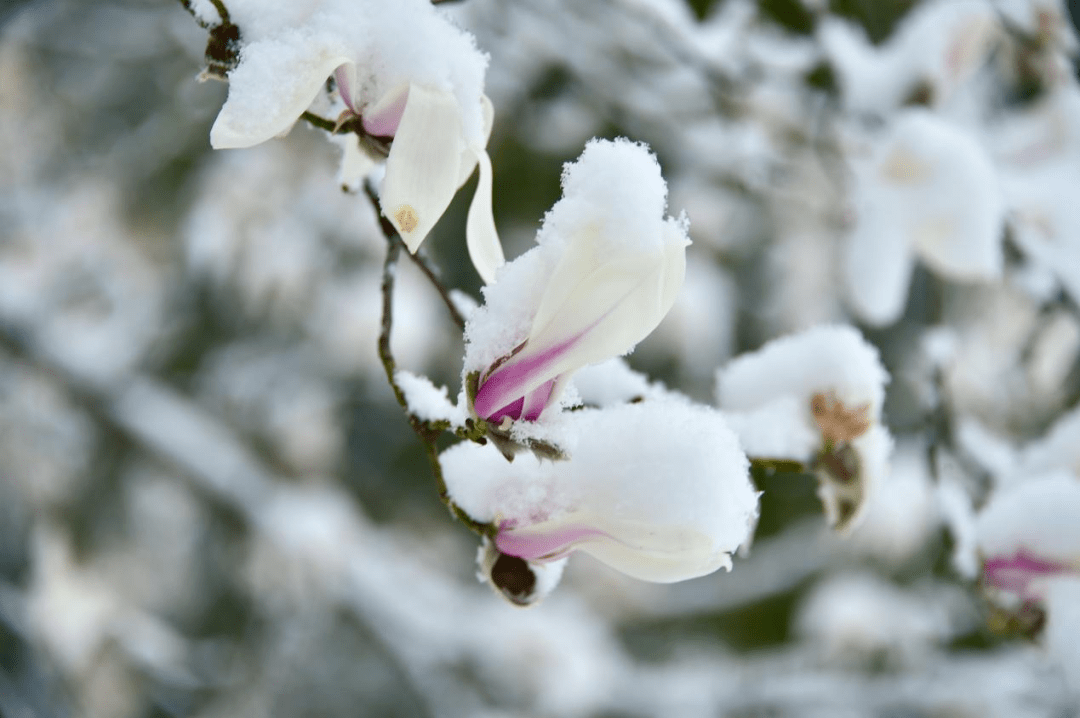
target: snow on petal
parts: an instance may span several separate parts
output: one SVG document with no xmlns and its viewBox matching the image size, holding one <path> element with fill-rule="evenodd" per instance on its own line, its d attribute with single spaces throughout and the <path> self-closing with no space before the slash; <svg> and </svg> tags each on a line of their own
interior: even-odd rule
<svg viewBox="0 0 1080 718">
<path fill-rule="evenodd" d="M 845 275 L 855 308 L 865 318 L 880 325 L 895 322 L 904 308 L 913 252 L 935 272 L 953 280 L 965 282 L 998 279 L 1003 267 L 1004 202 L 995 171 L 986 152 L 966 133 L 923 109 L 909 109 L 899 115 L 886 135 L 874 140 L 867 157 L 853 159 L 854 181 L 851 200 L 855 219 L 846 250 Z"/>
<path fill-rule="evenodd" d="M 644 146 L 622 141 L 591 141 L 577 162 L 566 166 L 563 179 L 564 197 L 550 210 L 538 235 L 539 247 L 514 261 L 492 286 L 485 289 L 486 305 L 467 325 L 466 373 L 483 370 L 473 410 L 486 418 L 550 381 L 583 366 L 626 353 L 657 326 L 672 305 L 685 273 L 686 222 L 663 217 L 667 190 L 657 162 Z"/>
<path fill-rule="evenodd" d="M 525 453 L 509 464 L 494 447 L 462 443 L 443 452 L 442 460 L 447 486 L 454 501 L 475 519 L 499 525 L 496 545 L 502 553 L 534 561 L 555 560 L 579 549 L 631 576 L 649 581 L 670 582 L 699 576 L 730 565 L 730 554 L 747 539 L 752 519 L 757 514 L 757 495 L 748 478 L 748 462 L 722 416 L 714 410 L 672 398 L 564 414 L 567 432 L 575 437 L 568 461 L 543 462 Z"/>
<path fill-rule="evenodd" d="M 330 45 L 307 45 L 301 38 L 288 36 L 281 40 L 266 40 L 249 43 L 244 48 L 240 64 L 230 72 L 228 96 L 211 130 L 211 144 L 215 149 L 244 148 L 258 144 L 288 131 L 321 91 L 328 76 L 350 59 L 343 48 Z"/>
<path fill-rule="evenodd" d="M 876 350 L 852 327 L 840 325 L 824 325 L 771 341 L 757 351 L 739 356 L 717 372 L 717 403 L 731 419 L 737 416 L 757 417 L 758 421 L 743 423 L 747 433 L 743 436 L 748 453 L 804 459 L 820 441 L 812 412 L 812 400 L 815 395 L 831 395 L 835 401 L 850 409 L 865 407 L 867 416 L 872 422 L 878 420 L 884 400 L 884 386 L 890 380 Z M 771 443 L 770 449 L 775 450 L 777 442 L 783 444 L 786 440 L 791 442 L 781 454 L 759 452 L 758 443 Z"/>
<path fill-rule="evenodd" d="M 739 357 L 717 372 L 717 399 L 750 456 L 791 459 L 807 463 L 819 477 L 818 494 L 830 525 L 842 533 L 858 525 L 870 495 L 887 474 L 893 441 L 887 429 L 880 424 L 885 385 L 889 379 L 875 348 L 864 340 L 854 328 L 836 325 L 817 327 L 769 342 L 759 350 Z"/>
<path fill-rule="evenodd" d="M 1011 558 L 1023 552 L 1043 561 L 1065 564 L 1077 567 L 1080 562 L 1080 481 L 1069 472 L 1059 471 L 997 490 L 977 518 L 978 547 L 985 558 Z"/>
</svg>

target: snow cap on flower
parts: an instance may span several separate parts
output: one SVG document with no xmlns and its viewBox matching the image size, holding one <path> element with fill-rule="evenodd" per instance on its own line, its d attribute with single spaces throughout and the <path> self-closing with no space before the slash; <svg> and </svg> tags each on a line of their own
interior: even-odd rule
<svg viewBox="0 0 1080 718">
<path fill-rule="evenodd" d="M 485 305 L 472 315 L 466 327 L 465 374 L 480 373 L 473 410 L 483 419 L 537 419 L 545 408 L 556 402 L 570 371 L 626 353 L 657 326 L 673 303 L 685 273 L 685 247 L 689 244 L 686 221 L 665 216 L 667 190 L 658 162 L 645 146 L 622 139 L 614 141 L 592 140 L 577 161 L 564 166 L 562 199 L 549 211 L 537 236 L 538 246 L 505 267 L 494 284 L 484 288 Z"/>
<path fill-rule="evenodd" d="M 853 160 L 854 180 L 852 191 L 854 226 L 847 243 L 844 270 L 852 304 L 861 317 L 876 324 L 886 325 L 898 319 L 905 305 L 916 255 L 935 272 L 953 280 L 967 282 L 997 279 L 1003 270 L 1004 203 L 996 174 L 987 153 L 967 134 L 925 110 L 911 109 L 898 115 L 891 130 L 873 145 L 866 157 Z"/>
<path fill-rule="evenodd" d="M 448 490 L 453 501 L 477 521 L 494 523 L 499 529 L 493 543 L 501 553 L 534 562 L 553 561 L 578 549 L 633 577 L 654 582 L 672 582 L 700 576 L 731 565 L 729 554 L 747 539 L 751 522 L 758 510 L 758 496 L 749 480 L 747 460 L 719 412 L 681 400 L 668 399 L 560 414 L 564 436 L 559 440 L 571 456 L 567 461 L 541 461 L 526 452 L 509 464 L 494 447 L 463 443 L 446 450 L 441 457 Z"/>
<path fill-rule="evenodd" d="M 718 370 L 716 391 L 718 404 L 742 440 L 745 448 L 752 455 L 805 460 L 821 445 L 821 432 L 814 418 L 814 396 L 820 396 L 849 410 L 866 409 L 865 414 L 871 425 L 879 420 L 884 398 L 884 386 L 890 380 L 876 350 L 853 327 L 841 325 L 823 325 L 770 341 L 757 351 L 741 355 Z"/>
<path fill-rule="evenodd" d="M 876 350 L 854 328 L 829 324 L 771 341 L 757 351 L 740 356 L 717 372 L 717 401 L 750 456 L 812 462 L 821 480 L 819 490 L 830 524 L 842 530 L 855 525 L 868 494 L 887 470 L 893 440 L 880 421 L 885 385 L 889 379 Z"/>
<path fill-rule="evenodd" d="M 483 90 L 487 58 L 476 48 L 472 36 L 456 27 L 427 0 L 403 0 L 390 4 L 366 0 L 311 0 L 274 6 L 255 0 L 235 0 L 229 3 L 231 20 L 239 27 L 243 45 L 238 66 L 229 72 L 229 95 L 211 130 L 211 144 L 217 149 L 249 147 L 286 132 L 323 92 L 329 78 L 333 76 L 344 111 L 341 119 L 360 118 L 365 133 L 391 142 L 380 196 L 383 210 L 411 251 L 415 251 L 445 210 L 457 190 L 479 164 L 480 182 L 470 210 L 467 231 L 470 254 L 481 276 L 488 282 L 503 260 L 491 212 L 491 167 L 485 150 L 493 114 Z M 361 151 L 354 136 L 345 145 L 343 182 L 350 185 L 358 178 L 347 176 L 372 166 L 357 160 Z"/>
</svg>

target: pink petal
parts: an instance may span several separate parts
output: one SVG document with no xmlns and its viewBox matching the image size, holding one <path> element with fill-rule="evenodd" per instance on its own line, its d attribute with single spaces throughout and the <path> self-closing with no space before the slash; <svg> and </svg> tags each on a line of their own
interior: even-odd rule
<svg viewBox="0 0 1080 718">
<path fill-rule="evenodd" d="M 368 109 L 362 116 L 362 124 L 364 129 L 368 134 L 378 137 L 391 137 L 395 136 L 405 110 L 409 95 L 407 86 L 394 100 L 380 107 L 376 106 Z"/>
<path fill-rule="evenodd" d="M 599 536 L 611 538 L 608 534 L 588 526 L 573 524 L 561 527 L 553 531 L 539 534 L 515 534 L 512 525 L 503 523 L 495 540 L 496 546 L 501 553 L 533 561 L 544 561 L 558 559 L 572 552 L 579 543 Z"/>
<path fill-rule="evenodd" d="M 995 557 L 986 560 L 984 564 L 984 578 L 988 585 L 1018 594 L 1025 599 L 1038 599 L 1040 592 L 1034 589 L 1031 584 L 1038 579 L 1072 571 L 1071 567 L 1066 564 L 1044 560 L 1022 549 L 1012 557 Z"/>
</svg>

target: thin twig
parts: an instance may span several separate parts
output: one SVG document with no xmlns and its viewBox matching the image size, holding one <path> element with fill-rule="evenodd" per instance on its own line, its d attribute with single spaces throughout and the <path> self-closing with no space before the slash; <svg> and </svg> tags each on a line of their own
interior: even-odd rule
<svg viewBox="0 0 1080 718">
<path fill-rule="evenodd" d="M 380 218 L 387 241 L 387 251 L 383 269 L 381 288 L 382 302 L 381 326 L 378 342 L 378 353 L 389 383 L 399 405 L 405 410 L 411 427 L 423 444 L 436 481 L 440 499 L 454 517 L 478 535 L 493 536 L 494 526 L 476 521 L 452 501 L 442 471 L 436 440 L 446 426 L 434 426 L 422 421 L 410 411 L 405 395 L 396 378 L 396 362 L 393 355 L 390 341 L 393 325 L 393 294 L 398 262 L 403 246 L 403 242 L 385 218 Z"/>
<path fill-rule="evenodd" d="M 465 319 L 455 304 L 448 289 L 442 282 L 438 275 L 438 271 L 427 256 L 418 252 L 414 254 L 406 252 L 413 262 L 424 274 L 439 294 L 447 308 L 452 320 L 462 331 L 465 326 Z M 377 214 L 383 233 L 388 239 L 394 237 L 399 243 L 401 242 L 396 230 L 390 222 L 381 212 L 378 198 L 370 184 L 365 184 L 365 192 Z"/>
<path fill-rule="evenodd" d="M 751 471 L 765 471 L 781 473 L 807 473 L 807 467 L 804 463 L 796 460 L 759 457 L 750 457 Z"/>
<path fill-rule="evenodd" d="M 302 114 L 300 119 L 304 120 L 315 127 L 324 130 L 333 134 L 338 129 L 336 123 L 328 119 L 319 116 L 308 111 L 304 111 Z"/>
</svg>

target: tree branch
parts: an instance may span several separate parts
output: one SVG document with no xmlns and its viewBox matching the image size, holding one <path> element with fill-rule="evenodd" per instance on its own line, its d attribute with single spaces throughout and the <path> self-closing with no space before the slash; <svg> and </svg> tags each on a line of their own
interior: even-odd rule
<svg viewBox="0 0 1080 718">
<path fill-rule="evenodd" d="M 415 265 L 422 271 L 439 294 L 448 310 L 451 318 L 458 327 L 463 330 L 465 326 L 465 319 L 455 304 L 448 289 L 439 278 L 437 269 L 427 256 L 419 252 L 415 254 L 406 252 Z M 379 220 L 384 235 L 391 241 L 401 242 L 396 230 L 386 217 L 381 213 L 378 198 L 370 185 L 365 182 L 365 193 L 371 202 Z"/>
<path fill-rule="evenodd" d="M 218 25 L 226 25 L 231 24 L 230 15 L 222 0 L 210 0 L 219 14 L 220 21 Z M 191 0 L 179 0 L 186 10 L 189 12 L 199 25 L 205 29 L 211 29 L 215 26 L 209 24 L 198 15 L 191 3 Z"/>
<path fill-rule="evenodd" d="M 440 500 L 449 510 L 452 516 L 478 535 L 493 537 L 496 532 L 496 527 L 476 521 L 450 499 L 441 466 L 436 440 L 448 426 L 445 422 L 428 423 L 423 421 L 410 411 L 405 395 L 396 378 L 396 362 L 392 352 L 391 339 L 393 324 L 393 295 L 398 261 L 404 244 L 388 220 L 380 215 L 380 223 L 387 240 L 387 251 L 384 263 L 381 283 L 382 309 L 378 353 L 390 386 L 399 405 L 405 410 L 410 426 L 423 444 L 436 481 Z M 366 185 L 367 195 L 375 201 L 372 191 Z"/>
</svg>

